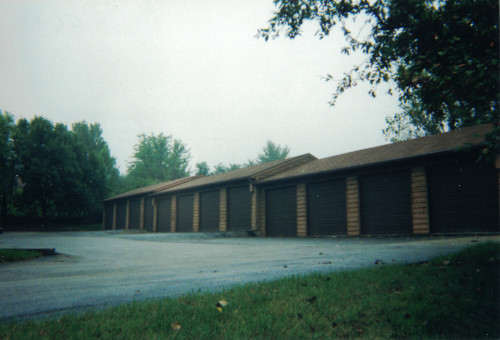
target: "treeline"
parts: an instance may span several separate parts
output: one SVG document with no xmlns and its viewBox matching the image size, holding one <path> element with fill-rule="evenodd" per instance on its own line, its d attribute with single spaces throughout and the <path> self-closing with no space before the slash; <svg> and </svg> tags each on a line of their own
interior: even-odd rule
<svg viewBox="0 0 500 340">
<path fill-rule="evenodd" d="M 0 224 L 37 224 L 99 222 L 102 217 L 102 199 L 137 188 L 188 176 L 194 174 L 211 175 L 248 166 L 286 158 L 290 148 L 279 146 L 269 140 L 257 158 L 244 164 L 215 165 L 211 170 L 206 162 L 196 163 L 194 172 L 188 167 L 191 157 L 189 148 L 181 141 L 165 135 L 140 135 L 126 173 L 121 175 L 111 154 L 108 145 L 102 136 L 102 129 L 98 123 L 76 122 L 70 127 L 60 123 L 54 123 L 42 117 L 36 117 L 30 120 L 20 118 L 16 123 L 12 115 L 6 112 L 0 112 Z"/>
<path fill-rule="evenodd" d="M 0 176 L 1 180 L 0 205 L 2 222 L 25 223 L 38 222 L 42 223 L 76 221 L 95 221 L 101 219 L 101 200 L 115 189 L 120 178 L 115 159 L 111 157 L 109 148 L 102 136 L 102 131 L 99 124 L 89 124 L 85 122 L 74 123 L 69 130 L 66 125 L 58 123 L 54 124 L 45 118 L 36 117 L 31 120 L 19 119 L 16 123 L 10 114 L 3 112 L 0 116 Z"/>
</svg>

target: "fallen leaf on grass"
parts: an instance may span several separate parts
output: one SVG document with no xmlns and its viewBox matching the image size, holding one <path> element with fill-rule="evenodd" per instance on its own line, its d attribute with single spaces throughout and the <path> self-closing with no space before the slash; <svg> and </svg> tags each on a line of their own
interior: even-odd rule
<svg viewBox="0 0 500 340">
<path fill-rule="evenodd" d="M 171 325 L 172 329 L 176 331 L 179 331 L 182 327 L 179 323 L 175 322 L 172 322 Z"/>
<path fill-rule="evenodd" d="M 220 312 L 222 312 L 223 308 L 227 306 L 229 304 L 228 302 L 224 300 L 220 300 L 216 305 L 216 309 Z"/>
</svg>

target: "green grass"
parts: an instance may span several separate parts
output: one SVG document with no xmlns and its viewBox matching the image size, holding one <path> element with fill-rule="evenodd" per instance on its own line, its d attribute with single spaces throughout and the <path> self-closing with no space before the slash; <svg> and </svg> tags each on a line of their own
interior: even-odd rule
<svg viewBox="0 0 500 340">
<path fill-rule="evenodd" d="M 194 293 L 174 299 L 155 300 L 124 305 L 106 310 L 42 321 L 0 324 L 0 339 L 46 339 L 61 338 L 84 339 L 98 338 L 107 339 L 240 339 L 375 338 L 499 338 L 500 300 L 499 283 L 500 273 L 500 243 L 486 243 L 472 247 L 454 255 L 435 259 L 428 263 L 412 265 L 381 265 L 368 269 L 302 276 L 284 279 L 268 283 L 249 284 L 216 293 Z M 215 306 L 221 298 L 230 303 L 220 313 Z M 178 323 L 182 328 L 178 331 L 173 329 L 172 322 Z"/>
<path fill-rule="evenodd" d="M 9 262 L 22 261 L 43 256 L 39 252 L 23 250 L 19 249 L 0 249 L 0 263 Z"/>
</svg>

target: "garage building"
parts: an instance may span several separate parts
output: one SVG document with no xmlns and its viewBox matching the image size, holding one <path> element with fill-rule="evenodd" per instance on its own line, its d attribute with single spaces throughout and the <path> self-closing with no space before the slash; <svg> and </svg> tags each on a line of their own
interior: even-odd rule
<svg viewBox="0 0 500 340">
<path fill-rule="evenodd" d="M 475 232 L 500 232 L 499 215 L 500 157 L 479 160 L 484 144 L 484 135 L 491 130 L 491 126 L 482 125 L 441 134 L 385 145 L 321 159 L 308 154 L 210 176 L 191 177 L 137 190 L 107 199 L 104 203 L 104 229 L 145 229 L 156 232 L 181 232 L 252 231 L 263 236 L 366 235 L 383 234 L 429 234 Z"/>
</svg>

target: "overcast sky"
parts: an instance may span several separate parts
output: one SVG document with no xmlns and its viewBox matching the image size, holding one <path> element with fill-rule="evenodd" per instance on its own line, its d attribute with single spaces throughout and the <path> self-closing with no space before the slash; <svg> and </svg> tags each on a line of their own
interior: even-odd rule
<svg viewBox="0 0 500 340">
<path fill-rule="evenodd" d="M 206 161 L 212 167 L 218 163 L 244 163 L 250 158 L 255 158 L 268 140 L 291 147 L 290 157 L 308 152 L 320 158 L 386 143 L 381 131 L 385 124 L 385 117 L 398 111 L 397 98 L 388 96 L 381 88 L 375 100 L 367 94 L 368 85 L 360 86 L 342 95 L 334 108 L 328 104 L 336 84 L 322 80 L 327 73 L 339 78 L 361 59 L 342 56 L 340 51 L 344 43 L 341 32 L 321 40 L 314 36 L 316 26 L 308 26 L 302 37 L 292 40 L 281 38 L 267 42 L 255 38 L 258 29 L 266 26 L 275 8 L 271 0 L 235 1 L 231 0 L 161 1 L 0 1 L 0 109 L 11 113 L 17 118 L 31 118 L 36 115 L 69 125 L 77 121 L 98 122 L 122 173 L 126 170 L 139 134 L 163 133 L 183 141 L 191 150 L 191 169 L 197 162 Z"/>
</svg>

